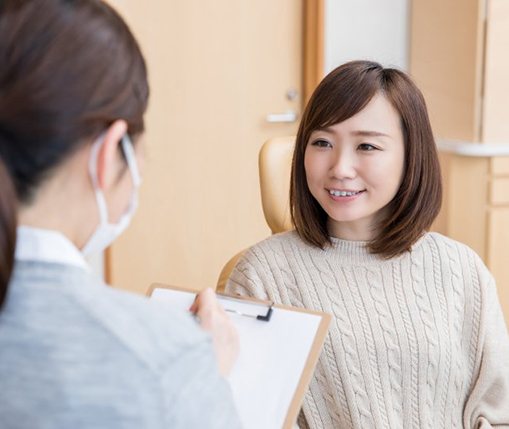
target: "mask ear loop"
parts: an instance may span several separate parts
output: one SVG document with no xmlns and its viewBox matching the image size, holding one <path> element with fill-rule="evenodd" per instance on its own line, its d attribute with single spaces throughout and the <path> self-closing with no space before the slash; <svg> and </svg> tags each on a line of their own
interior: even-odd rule
<svg viewBox="0 0 509 429">
<path fill-rule="evenodd" d="M 97 165 L 98 153 L 104 141 L 104 135 L 101 135 L 94 144 L 91 150 L 91 155 L 89 161 L 89 169 L 90 175 L 94 189 L 99 210 L 100 219 L 102 223 L 109 223 L 108 215 L 108 211 L 105 198 L 103 193 L 99 186 L 97 171 Z M 141 179 L 132 142 L 127 133 L 122 138 L 120 143 L 125 156 L 126 160 L 131 176 L 134 188 L 138 188 L 141 183 Z M 137 206 L 137 197 L 134 197 L 129 206 Z"/>
<path fill-rule="evenodd" d="M 121 144 L 131 176 L 133 184 L 136 188 L 140 186 L 141 182 L 141 179 L 132 142 L 127 133 L 121 138 Z"/>
<path fill-rule="evenodd" d="M 103 194 L 99 186 L 97 170 L 98 154 L 101 147 L 104 141 L 104 135 L 101 135 L 92 146 L 91 152 L 89 160 L 89 172 L 97 202 L 98 206 L 99 214 L 101 223 L 108 223 L 108 212 L 106 202 Z"/>
</svg>

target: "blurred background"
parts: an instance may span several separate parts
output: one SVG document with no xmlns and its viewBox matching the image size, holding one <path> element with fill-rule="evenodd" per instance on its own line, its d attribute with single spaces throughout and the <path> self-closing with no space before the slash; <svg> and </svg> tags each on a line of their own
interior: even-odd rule
<svg viewBox="0 0 509 429">
<path fill-rule="evenodd" d="M 483 259 L 496 277 L 501 301 L 509 322 L 509 110 L 505 107 L 509 91 L 509 4 L 508 0 L 266 0 L 113 0 L 109 2 L 124 16 L 140 42 L 148 63 L 151 92 L 146 131 L 147 156 L 140 208 L 131 228 L 105 253 L 105 276 L 111 284 L 144 294 L 151 283 L 160 282 L 195 289 L 214 287 L 221 269 L 231 256 L 270 235 L 261 207 L 258 174 L 258 151 L 267 138 L 295 135 L 304 103 L 320 79 L 335 67 L 351 59 L 370 59 L 410 72 L 426 97 L 440 152 L 446 191 L 443 208 L 434 229 L 470 245 Z"/>
</svg>

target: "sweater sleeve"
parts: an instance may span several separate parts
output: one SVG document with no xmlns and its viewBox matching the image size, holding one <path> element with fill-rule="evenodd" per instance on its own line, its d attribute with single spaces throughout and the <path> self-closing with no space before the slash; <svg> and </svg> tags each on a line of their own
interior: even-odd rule
<svg viewBox="0 0 509 429">
<path fill-rule="evenodd" d="M 262 280 L 263 275 L 263 271 L 255 255 L 252 251 L 247 251 L 245 255 L 244 254 L 233 270 L 229 278 L 225 288 L 225 293 L 232 295 L 244 296 L 251 297 L 262 300 L 267 300 L 269 299 Z"/>
<path fill-rule="evenodd" d="M 480 364 L 464 409 L 463 421 L 465 429 L 509 428 L 509 338 L 506 325 L 497 295 L 495 283 L 490 274 L 482 293 L 482 308 L 480 344 L 478 358 Z"/>
</svg>

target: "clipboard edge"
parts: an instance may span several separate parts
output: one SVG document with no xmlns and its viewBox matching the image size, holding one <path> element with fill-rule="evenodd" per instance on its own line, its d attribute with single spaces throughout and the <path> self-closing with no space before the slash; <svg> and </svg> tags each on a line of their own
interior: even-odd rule
<svg viewBox="0 0 509 429">
<path fill-rule="evenodd" d="M 321 320 L 317 330 L 311 347 L 307 357 L 306 362 L 288 410 L 282 429 L 292 429 L 297 421 L 298 415 L 303 403 L 305 395 L 308 389 L 321 353 L 324 342 L 328 333 L 330 324 L 332 320 L 332 316 L 327 313 L 311 310 L 303 309 L 305 313 L 309 313 L 321 316 Z M 293 310 L 301 310 L 300 308 L 290 307 Z"/>
</svg>

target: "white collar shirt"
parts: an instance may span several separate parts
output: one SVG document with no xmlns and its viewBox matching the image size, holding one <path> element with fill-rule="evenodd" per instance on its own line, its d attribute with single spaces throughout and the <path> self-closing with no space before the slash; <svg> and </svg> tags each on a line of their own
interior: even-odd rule
<svg viewBox="0 0 509 429">
<path fill-rule="evenodd" d="M 15 255 L 15 259 L 19 261 L 34 261 L 52 263 L 57 263 L 75 266 L 86 270 L 90 270 L 89 265 L 77 247 L 63 234 L 57 231 L 24 226 L 17 227 L 17 234 Z"/>
</svg>

